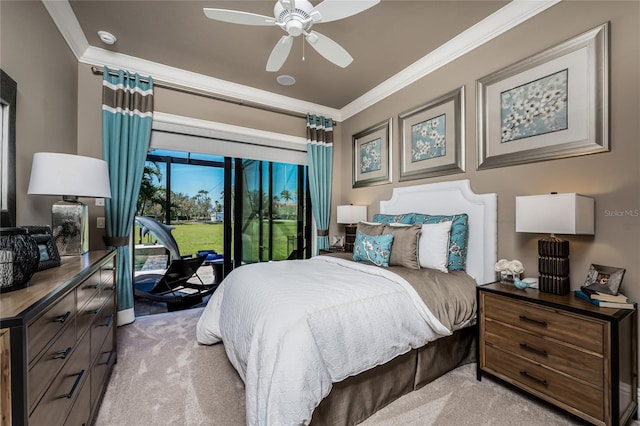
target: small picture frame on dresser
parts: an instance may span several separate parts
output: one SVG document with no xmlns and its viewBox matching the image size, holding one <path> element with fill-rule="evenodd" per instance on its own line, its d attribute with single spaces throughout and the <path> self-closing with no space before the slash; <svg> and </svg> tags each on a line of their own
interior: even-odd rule
<svg viewBox="0 0 640 426">
<path fill-rule="evenodd" d="M 40 259 L 36 270 L 39 271 L 59 266 L 61 265 L 61 259 L 55 242 L 53 237 L 51 228 L 47 225 L 31 225 L 25 227 L 29 235 L 30 235 L 35 239 L 40 255 Z"/>
<path fill-rule="evenodd" d="M 592 264 L 588 271 L 584 286 L 588 290 L 615 295 L 619 294 L 618 293 L 626 270 L 623 268 Z"/>
</svg>

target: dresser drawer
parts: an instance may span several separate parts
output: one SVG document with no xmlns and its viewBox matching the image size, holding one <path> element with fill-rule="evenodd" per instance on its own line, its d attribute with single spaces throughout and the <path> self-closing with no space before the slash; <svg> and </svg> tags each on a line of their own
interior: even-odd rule
<svg viewBox="0 0 640 426">
<path fill-rule="evenodd" d="M 605 324 L 589 318 L 562 312 L 552 309 L 492 294 L 483 293 L 481 300 L 486 317 L 526 330 L 572 344 L 592 351 L 599 354 L 603 354 L 604 350 L 605 335 L 604 330 Z"/>
<path fill-rule="evenodd" d="M 485 323 L 485 340 L 487 344 L 528 359 L 565 373 L 571 376 L 588 382 L 597 387 L 602 388 L 604 380 L 604 361 L 603 357 L 569 346 L 555 342 L 551 339 L 505 325 L 489 318 Z"/>
<path fill-rule="evenodd" d="M 76 312 L 75 291 L 71 292 L 54 305 L 27 327 L 27 336 L 28 358 L 29 362 L 33 361 L 36 357 L 47 345 L 64 327 L 66 322 L 73 320 Z"/>
<path fill-rule="evenodd" d="M 76 335 L 75 324 L 72 323 L 67 326 L 59 337 L 44 352 L 43 356 L 30 368 L 28 378 L 28 404 L 29 410 L 32 410 L 51 380 L 62 367 L 65 363 L 76 343 Z"/>
<path fill-rule="evenodd" d="M 113 324 L 115 316 L 113 303 L 105 303 L 100 310 L 91 326 L 91 359 L 93 360 L 96 356 L 105 339 L 111 336 L 113 331 Z"/>
<path fill-rule="evenodd" d="M 83 308 L 78 311 L 77 318 L 77 333 L 78 339 L 88 330 L 100 311 L 101 308 L 104 301 L 98 292 Z"/>
<path fill-rule="evenodd" d="M 90 350 L 87 334 L 74 350 L 69 359 L 63 368 L 55 378 L 39 403 L 29 418 L 29 425 L 34 426 L 43 425 L 54 426 L 63 424 L 69 410 L 80 391 L 89 374 L 90 360 Z"/>
<path fill-rule="evenodd" d="M 91 407 L 93 408 L 97 402 L 103 387 L 104 386 L 107 373 L 116 360 L 116 355 L 112 337 L 111 339 L 111 334 L 113 331 L 113 324 L 108 328 L 109 336 L 102 344 L 94 361 L 91 372 Z"/>
<path fill-rule="evenodd" d="M 92 298 L 96 295 L 101 285 L 101 277 L 99 271 L 87 279 L 81 285 L 77 287 L 77 309 L 78 311 Z"/>
<path fill-rule="evenodd" d="M 88 424 L 91 411 L 90 398 L 90 378 L 88 377 L 84 381 L 82 388 L 78 392 L 78 396 L 72 409 L 64 423 L 64 426 L 87 426 Z"/>
<path fill-rule="evenodd" d="M 518 386 L 530 389 L 558 404 L 566 404 L 598 420 L 604 420 L 604 399 L 603 390 L 584 384 L 544 367 L 487 345 L 485 353 L 486 369 L 496 375 L 504 376 Z"/>
</svg>

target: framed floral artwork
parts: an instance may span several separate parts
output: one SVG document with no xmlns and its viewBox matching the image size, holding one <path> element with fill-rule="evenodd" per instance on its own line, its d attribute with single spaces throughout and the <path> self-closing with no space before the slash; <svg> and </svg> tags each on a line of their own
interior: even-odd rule
<svg viewBox="0 0 640 426">
<path fill-rule="evenodd" d="M 464 172 L 464 86 L 459 88 L 425 104 L 399 115 L 399 121 L 401 145 L 401 154 L 400 181 L 424 178 L 442 175 Z"/>
<path fill-rule="evenodd" d="M 492 168 L 574 156 L 609 151 L 608 130 L 608 23 L 482 78 L 476 82 L 477 100 L 478 169 Z"/>
<path fill-rule="evenodd" d="M 390 145 L 391 118 L 362 131 L 353 136 L 353 188 L 389 183 L 391 182 L 391 173 L 390 160 L 391 154 Z"/>
</svg>

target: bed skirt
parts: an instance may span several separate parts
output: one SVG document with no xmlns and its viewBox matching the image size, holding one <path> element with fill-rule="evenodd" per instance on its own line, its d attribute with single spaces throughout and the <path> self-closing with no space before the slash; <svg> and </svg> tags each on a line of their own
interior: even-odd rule
<svg viewBox="0 0 640 426">
<path fill-rule="evenodd" d="M 330 393 L 314 411 L 311 425 L 354 425 L 363 421 L 374 413 L 400 397 L 429 383 L 446 373 L 462 365 L 476 361 L 475 340 L 477 326 L 472 326 L 457 331 L 452 335 L 434 341 L 421 348 L 413 350 L 384 364 L 334 384 Z"/>
</svg>

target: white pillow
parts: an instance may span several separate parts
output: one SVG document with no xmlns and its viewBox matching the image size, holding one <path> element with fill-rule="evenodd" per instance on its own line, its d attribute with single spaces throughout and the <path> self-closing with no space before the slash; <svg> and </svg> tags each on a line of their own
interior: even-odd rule
<svg viewBox="0 0 640 426">
<path fill-rule="evenodd" d="M 420 267 L 435 269 L 447 273 L 449 243 L 449 239 L 452 221 L 446 221 L 432 224 L 423 224 L 418 244 L 418 255 Z"/>
</svg>

